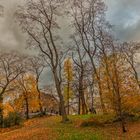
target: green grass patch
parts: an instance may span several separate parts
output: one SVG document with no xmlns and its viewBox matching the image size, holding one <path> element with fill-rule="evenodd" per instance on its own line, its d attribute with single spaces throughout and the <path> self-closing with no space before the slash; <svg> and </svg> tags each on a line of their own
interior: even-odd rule
<svg viewBox="0 0 140 140">
<path fill-rule="evenodd" d="M 81 132 L 82 133 L 77 133 L 69 134 L 71 133 L 65 134 L 60 136 L 58 140 L 105 140 L 102 135 L 101 137 L 100 134 L 90 134 L 92 133 L 88 134 L 89 133 L 85 134 Z"/>
<path fill-rule="evenodd" d="M 69 116 L 70 120 L 71 120 L 70 123 L 65 123 L 67 124 L 61 123 L 60 124 L 61 118 L 59 117 L 53 118 L 53 121 L 46 122 L 46 126 L 49 127 L 54 128 L 52 129 L 56 132 L 58 136 L 57 140 L 110 140 L 106 138 L 105 137 L 105 136 L 100 133 L 101 132 L 97 130 L 93 131 L 94 128 L 90 127 L 88 128 L 82 127 L 84 128 L 80 127 L 77 127 L 76 124 L 78 121 L 85 121 L 93 117 L 93 115 L 77 115 L 75 116 Z"/>
<path fill-rule="evenodd" d="M 81 127 L 90 127 L 88 126 L 95 127 L 102 127 L 106 125 L 104 124 L 112 124 L 116 118 L 115 117 L 114 115 L 85 115 L 81 116 L 75 116 L 75 118 L 73 118 L 75 123 L 78 128 L 78 126 Z"/>
</svg>

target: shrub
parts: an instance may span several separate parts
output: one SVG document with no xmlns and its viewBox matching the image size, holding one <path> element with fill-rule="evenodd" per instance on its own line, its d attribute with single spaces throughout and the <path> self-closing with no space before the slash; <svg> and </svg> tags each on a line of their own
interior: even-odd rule
<svg viewBox="0 0 140 140">
<path fill-rule="evenodd" d="M 79 120 L 81 121 L 77 123 L 79 124 L 75 126 L 86 127 L 91 126 L 95 127 L 99 127 L 97 126 L 101 127 L 105 126 L 107 124 L 111 124 L 115 121 L 113 120 L 116 119 L 114 115 L 96 115 L 92 116 L 89 118 L 83 120 Z"/>
<path fill-rule="evenodd" d="M 22 120 L 20 116 L 17 112 L 10 112 L 6 118 L 4 118 L 3 123 L 3 127 L 10 127 L 16 125 L 20 125 L 20 124 Z"/>
<path fill-rule="evenodd" d="M 93 126 L 98 127 L 96 126 L 101 126 L 101 127 L 105 125 L 100 121 L 97 119 L 92 119 L 94 118 L 81 122 L 80 126 L 83 127 Z"/>
</svg>

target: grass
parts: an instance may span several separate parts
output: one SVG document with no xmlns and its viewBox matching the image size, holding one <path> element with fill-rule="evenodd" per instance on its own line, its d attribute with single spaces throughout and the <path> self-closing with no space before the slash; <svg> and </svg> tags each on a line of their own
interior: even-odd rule
<svg viewBox="0 0 140 140">
<path fill-rule="evenodd" d="M 57 140 L 105 140 L 101 135 L 100 133 L 96 132 L 94 132 L 94 133 L 90 131 L 90 127 L 89 129 L 84 128 L 76 127 L 76 122 L 79 120 L 86 120 L 91 117 L 88 115 L 84 115 L 86 116 L 71 116 L 69 117 L 71 121 L 65 124 L 61 123 L 60 122 L 60 118 L 56 117 L 57 118 L 52 118 L 53 120 L 55 119 L 55 121 L 52 121 L 46 122 L 46 126 L 53 127 L 53 129 L 57 134 L 58 137 Z"/>
<path fill-rule="evenodd" d="M 16 129 L 12 129 L 0 134 L 0 140 L 140 140 L 140 122 L 127 123 L 129 124 L 127 126 L 129 130 L 128 133 L 124 134 L 121 133 L 121 130 L 119 124 L 115 123 L 116 124 L 107 124 L 104 126 L 88 126 L 84 127 L 78 124 L 82 123 L 80 122 L 85 122 L 94 118 L 94 119 L 100 121 L 98 122 L 104 123 L 112 119 L 112 116 L 104 115 L 106 116 L 98 115 L 78 115 L 74 116 L 69 116 L 69 117 L 71 121 L 65 124 L 61 123 L 60 124 L 61 118 L 59 117 L 54 117 L 34 118 L 25 122 L 23 126 Z"/>
</svg>

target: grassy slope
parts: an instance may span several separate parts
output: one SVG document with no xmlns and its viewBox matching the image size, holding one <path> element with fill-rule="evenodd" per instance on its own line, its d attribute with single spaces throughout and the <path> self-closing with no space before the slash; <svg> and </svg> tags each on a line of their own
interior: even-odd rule
<svg viewBox="0 0 140 140">
<path fill-rule="evenodd" d="M 120 127 L 117 125 L 111 126 L 113 125 L 109 125 L 105 127 L 103 126 L 97 127 L 99 126 L 85 127 L 79 127 L 79 124 L 81 121 L 89 119 L 92 116 L 87 115 L 85 116 L 70 116 L 72 122 L 65 124 L 60 123 L 60 117 L 54 117 L 38 118 L 32 119 L 26 122 L 23 127 L 7 132 L 3 133 L 0 134 L 0 140 L 140 140 L 140 131 L 139 133 L 140 128 L 140 124 L 139 122 L 131 124 L 129 124 L 129 132 L 126 134 L 121 134 Z M 100 118 L 101 120 L 104 119 L 103 117 L 95 116 L 95 118 Z"/>
</svg>

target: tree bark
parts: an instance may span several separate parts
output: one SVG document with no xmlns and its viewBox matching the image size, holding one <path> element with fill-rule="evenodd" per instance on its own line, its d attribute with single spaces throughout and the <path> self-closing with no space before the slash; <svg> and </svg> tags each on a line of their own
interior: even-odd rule
<svg viewBox="0 0 140 140">
<path fill-rule="evenodd" d="M 3 97 L 4 96 L 0 95 L 0 127 L 3 127 Z"/>
<path fill-rule="evenodd" d="M 80 95 L 79 93 L 78 100 L 78 115 L 80 115 L 81 109 L 81 104 Z"/>
<path fill-rule="evenodd" d="M 62 122 L 64 123 L 70 120 L 68 118 L 67 116 L 64 103 L 64 99 L 61 91 L 61 84 L 59 80 L 57 75 L 57 71 L 55 70 L 53 70 L 53 74 L 55 82 L 57 93 L 58 93 L 60 102 L 59 101 L 60 113 L 62 117 Z"/>
<path fill-rule="evenodd" d="M 25 97 L 25 104 L 26 108 L 25 106 L 26 110 L 26 119 L 29 119 L 29 106 L 28 99 L 29 98 Z"/>
<path fill-rule="evenodd" d="M 45 115 L 45 111 L 43 111 L 43 109 L 41 101 L 40 92 L 39 94 L 39 98 L 38 96 L 39 100 L 39 106 L 41 114 L 41 115 Z"/>
<path fill-rule="evenodd" d="M 81 94 L 81 98 L 82 110 L 82 115 L 83 115 L 88 113 L 87 106 L 85 101 L 84 92 Z"/>
<path fill-rule="evenodd" d="M 116 61 L 115 57 L 116 58 L 115 54 L 113 52 L 113 57 L 114 59 L 113 64 L 114 68 L 115 80 L 115 84 L 114 84 L 116 95 L 117 100 L 118 114 L 120 118 L 122 129 L 122 130 L 124 133 L 127 132 L 125 125 L 125 122 L 124 117 L 122 111 L 122 105 L 120 91 L 119 77 L 117 69 L 116 63 L 115 59 Z M 114 47 L 113 50 L 114 52 Z"/>
<path fill-rule="evenodd" d="M 90 53 L 88 53 L 92 66 L 94 71 L 92 72 L 94 72 L 97 79 L 97 81 L 99 92 L 101 105 L 103 113 L 104 114 L 106 114 L 107 111 L 106 110 L 103 99 L 102 93 L 102 89 L 100 79 L 100 77 L 97 71 L 96 67 L 94 63 L 94 61 Z"/>
<path fill-rule="evenodd" d="M 67 85 L 68 85 L 67 90 L 67 113 L 69 116 L 69 104 L 70 92 L 70 86 L 69 79 Z"/>
<path fill-rule="evenodd" d="M 83 114 L 87 114 L 88 110 L 87 112 L 87 106 L 85 100 L 84 92 L 83 79 L 83 70 L 81 70 L 81 72 L 79 82 L 79 94 L 81 102 L 79 103 L 81 103 L 80 107 L 82 107 L 81 110 L 82 115 Z"/>
<path fill-rule="evenodd" d="M 39 106 L 41 114 L 41 115 L 45 115 L 45 111 L 44 113 L 41 101 L 41 93 L 38 88 L 37 86 L 38 94 Z"/>
</svg>

